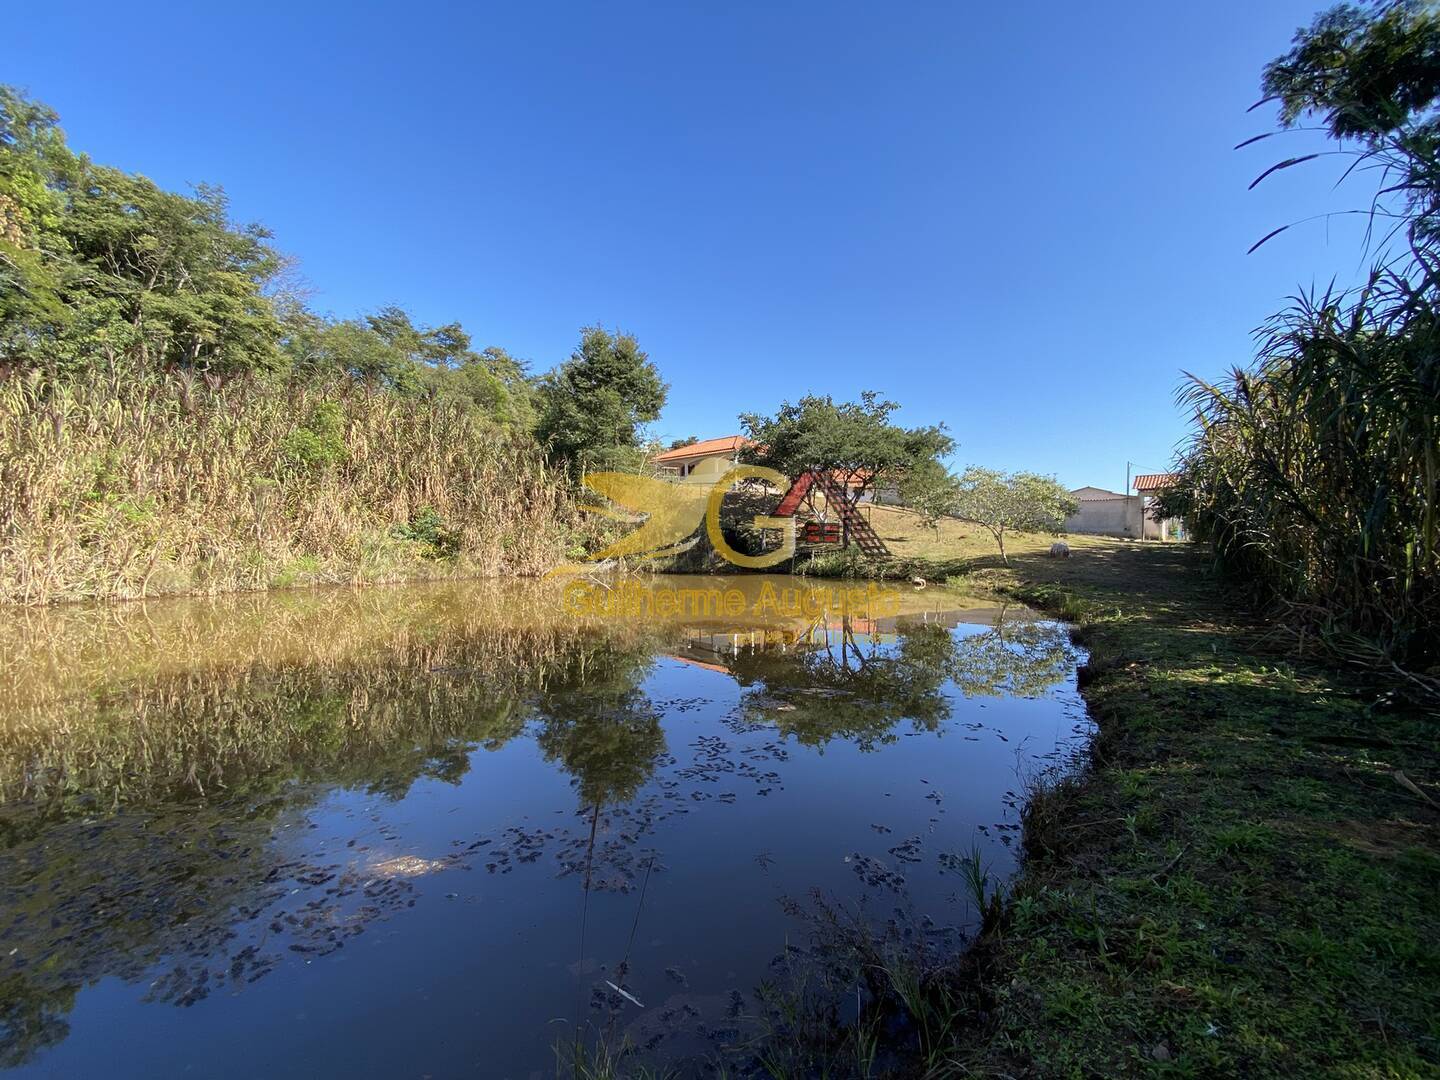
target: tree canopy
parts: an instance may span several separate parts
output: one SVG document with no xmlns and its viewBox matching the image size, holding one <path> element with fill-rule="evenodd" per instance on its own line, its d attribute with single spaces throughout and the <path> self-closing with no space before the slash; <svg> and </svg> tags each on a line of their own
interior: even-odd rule
<svg viewBox="0 0 1440 1080">
<path fill-rule="evenodd" d="M 126 357 L 144 366 L 196 371 L 223 378 L 245 375 L 324 380 L 344 375 L 372 388 L 447 401 L 529 434 L 537 425 L 536 385 L 524 362 L 498 347 L 477 348 L 458 320 L 428 327 L 395 305 L 357 318 L 338 318 L 310 310 L 289 285 L 290 262 L 274 248 L 266 228 L 232 221 L 224 189 L 201 184 L 188 194 L 165 191 L 147 178 L 98 164 L 69 148 L 54 111 L 9 87 L 0 86 L 0 365 L 40 369 L 57 378 Z M 579 354 L 589 367 L 556 378 L 556 385 L 585 386 L 573 414 L 550 405 L 552 426 L 586 418 L 571 443 L 634 444 L 633 426 L 656 416 L 665 390 L 631 336 L 586 331 Z M 606 389 L 629 407 L 629 428 L 609 405 Z"/>
<path fill-rule="evenodd" d="M 1009 565 L 1004 543 L 1007 532 L 1020 531 L 1057 533 L 1063 531 L 1065 519 L 1077 509 L 1078 503 L 1054 478 L 1025 472 L 1008 473 L 971 466 L 957 480 L 954 507 L 956 516 L 981 526 L 991 533 L 997 543 L 1002 561 Z"/>
<path fill-rule="evenodd" d="M 941 519 L 953 513 L 958 495 L 957 478 L 938 460 L 922 462 L 908 471 L 899 484 L 898 493 L 902 504 L 917 513 L 926 526 L 937 531 Z"/>
<path fill-rule="evenodd" d="M 1297 33 L 1292 51 L 1266 65 L 1262 79 L 1266 94 L 1282 102 L 1281 122 L 1290 126 L 1307 112 L 1319 112 L 1334 138 L 1357 137 L 1371 141 L 1407 127 L 1415 114 L 1428 110 L 1440 92 L 1440 15 L 1432 5 L 1409 0 L 1362 7 L 1345 3 L 1318 15 L 1310 27 Z"/>
<path fill-rule="evenodd" d="M 853 482 L 852 497 L 857 499 L 865 491 L 886 483 L 898 483 L 908 471 L 935 461 L 953 450 L 954 444 L 942 426 L 903 428 L 889 419 L 899 405 L 881 399 L 875 391 L 865 391 L 858 402 L 836 403 L 831 396 L 805 396 L 796 403 L 784 402 L 774 416 L 745 413 L 739 419 L 751 443 L 742 456 L 747 462 L 772 467 L 792 478 L 810 469 L 832 472 Z"/>
<path fill-rule="evenodd" d="M 1262 84 L 1266 99 L 1280 102 L 1280 125 L 1290 129 L 1307 117 L 1316 117 L 1335 140 L 1355 140 L 1356 165 L 1374 166 L 1380 177 L 1379 191 L 1367 212 L 1406 227 L 1412 241 L 1434 234 L 1440 209 L 1440 118 L 1435 107 L 1440 94 L 1440 9 L 1419 0 L 1392 0 L 1363 7 L 1344 3 L 1318 15 L 1310 27 L 1297 32 L 1291 51 L 1265 66 Z M 1321 157 L 1314 153 L 1286 159 L 1268 168 L 1256 182 L 1277 171 Z M 1393 211 L 1386 204 L 1396 197 L 1404 207 Z M 1277 134 L 1272 131 L 1248 141 L 1258 142 Z"/>
<path fill-rule="evenodd" d="M 621 332 L 611 333 L 597 326 L 582 329 L 580 345 L 569 360 L 542 378 L 539 387 L 537 436 L 554 456 L 569 460 L 578 468 L 627 464 L 639 454 L 643 426 L 658 419 L 669 389 L 633 335 Z"/>
<path fill-rule="evenodd" d="M 281 266 L 265 228 L 232 223 L 223 189 L 201 185 L 189 196 L 164 191 L 147 178 L 96 164 L 69 151 L 53 111 L 0 86 L 0 277 L 10 298 L 1 310 L 4 346 L 9 358 L 56 368 L 82 363 L 89 352 L 133 351 L 143 359 L 173 365 L 204 366 L 218 370 L 271 370 L 277 363 L 278 325 L 274 309 L 262 291 Z"/>
</svg>

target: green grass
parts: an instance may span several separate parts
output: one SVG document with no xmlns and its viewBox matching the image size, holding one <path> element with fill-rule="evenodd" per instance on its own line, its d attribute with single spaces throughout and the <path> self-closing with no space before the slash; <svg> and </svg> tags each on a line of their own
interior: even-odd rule
<svg viewBox="0 0 1440 1080">
<path fill-rule="evenodd" d="M 1391 1077 L 1440 1074 L 1440 811 L 1395 780 L 1397 769 L 1439 803 L 1440 756 L 1435 718 L 1391 704 L 1390 687 L 1286 655 L 1262 625 L 1225 606 L 1187 547 L 1090 541 L 1066 561 L 1026 553 L 1005 570 L 980 560 L 973 581 L 1073 618 L 1090 655 L 1082 686 L 1098 728 L 1092 764 L 1080 777 L 1037 795 L 1027 815 L 1027 859 L 1003 925 L 985 944 L 987 972 L 972 992 L 989 1013 L 955 1048 L 956 1065 L 971 1074 L 1247 1076 L 1337 1075 Z"/>
<path fill-rule="evenodd" d="M 935 534 L 901 511 L 875 510 L 874 525 L 909 573 L 1022 600 L 1067 619 L 1090 656 L 1079 681 L 1098 729 L 1089 763 L 1078 775 L 1032 783 L 1025 815 L 1026 862 L 976 947 L 952 964 L 943 1004 L 966 1015 L 943 1052 L 914 1057 L 885 1075 L 1078 1077 L 1123 1075 L 1408 1077 L 1440 1075 L 1440 724 L 1419 707 L 1396 702 L 1394 683 L 1287 653 L 1285 636 L 1226 601 L 1193 548 L 1070 536 L 1071 559 L 1048 558 L 1050 537 L 1016 537 L 1007 568 L 982 533 L 950 521 Z M 1419 796 L 1396 779 L 1397 772 L 1419 787 Z"/>
</svg>

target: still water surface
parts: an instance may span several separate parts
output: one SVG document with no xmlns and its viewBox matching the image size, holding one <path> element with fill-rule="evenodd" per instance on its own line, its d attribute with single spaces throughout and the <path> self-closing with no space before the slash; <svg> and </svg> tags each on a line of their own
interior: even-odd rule
<svg viewBox="0 0 1440 1080">
<path fill-rule="evenodd" d="M 1086 730 L 1064 631 L 1019 608 L 1003 609 L 941 590 L 904 591 L 900 613 L 839 599 L 823 614 L 758 605 L 763 590 L 828 588 L 828 584 L 759 575 L 725 580 L 746 596 L 740 614 L 576 615 L 556 585 L 486 582 L 306 592 L 11 614 L 0 628 L 0 1062 L 13 1076 L 554 1076 L 557 1043 L 604 1034 L 672 1064 L 746 1039 L 763 1007 L 755 988 L 787 972 L 786 946 L 806 939 L 803 910 L 814 898 L 958 949 L 976 920 L 954 860 L 977 847 L 995 875 L 1008 874 L 1018 852 L 1017 775 L 1063 761 Z M 653 588 L 708 587 L 706 580 L 670 577 Z"/>
</svg>

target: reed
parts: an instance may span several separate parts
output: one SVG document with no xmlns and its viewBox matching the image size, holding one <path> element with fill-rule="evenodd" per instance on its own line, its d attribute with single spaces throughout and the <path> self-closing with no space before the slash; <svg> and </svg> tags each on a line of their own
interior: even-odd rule
<svg viewBox="0 0 1440 1080">
<path fill-rule="evenodd" d="M 1213 384 L 1194 379 L 1181 394 L 1198 419 L 1197 432 L 1182 462 L 1182 482 L 1172 508 L 1188 517 L 1198 537 L 1211 543 L 1219 568 L 1258 600 L 1283 610 L 1287 624 L 1353 659 L 1403 667 L 1432 686 L 1440 657 L 1440 526 L 1435 505 L 1440 486 L 1440 356 L 1436 336 L 1440 279 L 1421 258 L 1409 274 L 1378 270 L 1358 293 L 1302 296 L 1263 330 L 1257 364 Z"/>
<path fill-rule="evenodd" d="M 161 372 L 117 359 L 61 381 L 32 370 L 0 379 L 0 603 L 34 604 L 92 598 L 123 599 L 174 593 L 213 593 L 288 585 L 540 573 L 564 559 L 581 528 L 564 476 L 549 468 L 533 442 L 442 401 L 378 390 L 342 377 L 320 383 L 240 377 L 227 381 L 183 371 Z"/>
</svg>

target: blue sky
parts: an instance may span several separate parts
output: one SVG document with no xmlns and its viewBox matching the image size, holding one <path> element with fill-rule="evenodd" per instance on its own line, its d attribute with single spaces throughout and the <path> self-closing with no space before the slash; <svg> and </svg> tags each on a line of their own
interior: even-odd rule
<svg viewBox="0 0 1440 1080">
<path fill-rule="evenodd" d="M 1312 147 L 1303 133 L 1237 152 L 1234 143 L 1271 127 L 1274 110 L 1244 111 L 1257 99 L 1260 69 L 1319 8 L 1312 3 L 1232 1 L 1204 4 L 677 3 L 535 4 L 33 5 L 7 25 L 3 77 L 57 108 L 74 147 L 175 188 L 206 180 L 226 187 L 238 218 L 264 222 L 300 264 L 320 309 L 350 316 L 396 302 L 431 324 L 460 318 L 479 344 L 500 344 L 542 371 L 569 355 L 581 326 L 597 322 L 635 332 L 672 387 L 657 436 L 716 435 L 737 431 L 736 416 L 814 391 L 848 399 L 871 387 L 901 403 L 904 423 L 947 422 L 959 444 L 953 463 L 1038 470 L 1073 485 L 1123 486 L 1127 460 L 1144 470 L 1164 468 L 1188 424 L 1172 401 L 1183 369 L 1211 376 L 1251 355 L 1250 331 L 1295 290 L 1361 270 L 1356 228 L 1348 223 L 1291 230 L 1248 257 L 1245 249 L 1276 225 L 1364 203 L 1364 190 L 1331 190 L 1339 168 L 1321 161 L 1245 187 L 1269 163 Z"/>
</svg>

